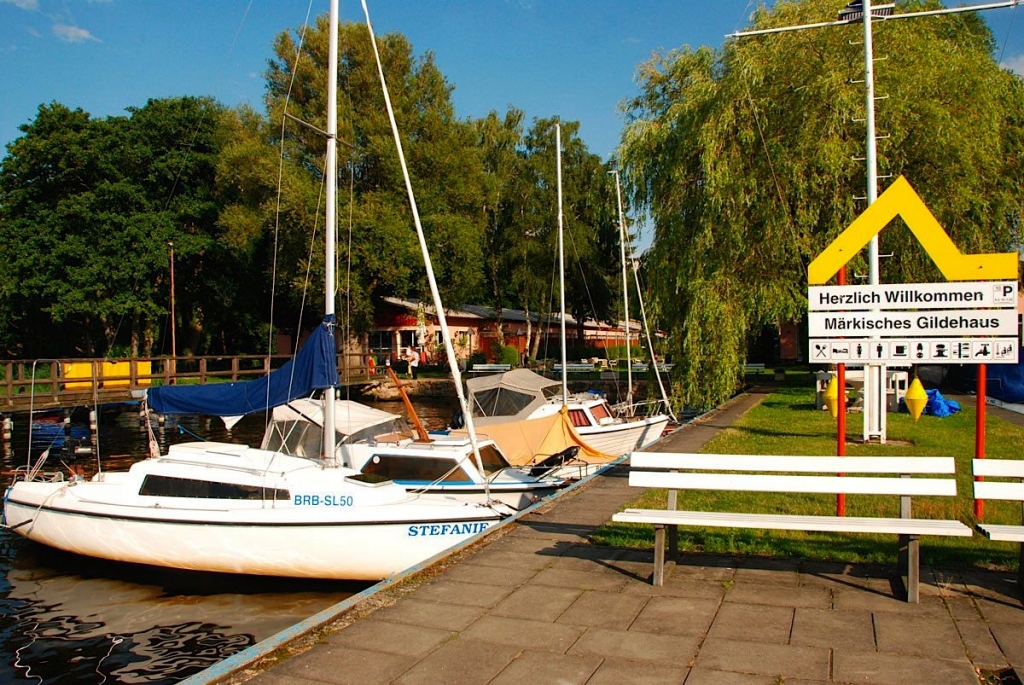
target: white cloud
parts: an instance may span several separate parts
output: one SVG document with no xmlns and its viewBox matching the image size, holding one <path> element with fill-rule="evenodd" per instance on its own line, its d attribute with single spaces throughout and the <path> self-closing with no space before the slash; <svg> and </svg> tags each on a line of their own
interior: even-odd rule
<svg viewBox="0 0 1024 685">
<path fill-rule="evenodd" d="M 20 9 L 31 11 L 38 11 L 38 0 L 0 0 L 0 3 L 12 4 Z"/>
<path fill-rule="evenodd" d="M 1024 54 L 1011 57 L 1003 60 L 1000 66 L 1015 72 L 1019 75 L 1024 76 Z"/>
<path fill-rule="evenodd" d="M 53 28 L 54 34 L 60 39 L 66 42 L 73 43 L 79 43 L 92 40 L 93 41 L 101 42 L 87 30 L 76 26 L 72 26 L 64 24 L 55 24 Z"/>
</svg>

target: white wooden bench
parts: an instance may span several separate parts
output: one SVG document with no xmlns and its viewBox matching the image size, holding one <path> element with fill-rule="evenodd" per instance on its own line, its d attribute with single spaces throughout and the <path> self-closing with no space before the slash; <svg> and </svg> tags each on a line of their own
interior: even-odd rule
<svg viewBox="0 0 1024 685">
<path fill-rule="evenodd" d="M 974 497 L 979 500 L 1024 501 L 1024 460 L 1002 459 L 974 459 L 973 464 L 973 472 L 976 477 L 1011 479 L 1011 482 L 1001 481 L 974 481 Z M 989 539 L 997 541 L 1008 541 L 1021 543 L 1020 552 L 1021 565 L 1018 574 L 1018 588 L 1024 588 L 1024 525 L 991 524 L 978 522 L 975 528 Z"/>
<path fill-rule="evenodd" d="M 483 363 L 481 364 L 473 364 L 471 368 L 472 372 L 482 373 L 493 372 L 508 372 L 511 368 L 511 364 Z"/>
<path fill-rule="evenodd" d="M 765 363 L 749 363 L 745 365 L 745 374 L 759 374 L 767 369 Z"/>
<path fill-rule="evenodd" d="M 736 455 L 635 452 L 631 455 L 630 486 L 669 490 L 667 509 L 627 509 L 613 516 L 613 521 L 655 525 L 655 541 L 653 585 L 662 585 L 665 571 L 665 531 L 669 527 L 671 559 L 675 560 L 677 527 L 685 526 L 887 534 L 899 535 L 899 565 L 906 570 L 905 582 L 908 602 L 917 602 L 919 597 L 919 535 L 971 536 L 973 531 L 959 520 L 911 519 L 911 496 L 956 496 L 955 463 L 952 457 L 833 457 Z M 899 496 L 901 516 L 896 518 L 689 511 L 676 510 L 677 490 L 697 490 L 884 495 Z M 837 473 L 861 475 L 839 477 Z M 911 475 L 932 477 L 914 479 Z"/>
<path fill-rule="evenodd" d="M 566 372 L 571 373 L 578 373 L 591 372 L 595 371 L 595 365 L 592 363 L 567 363 L 565 366 Z M 554 372 L 562 372 L 562 364 L 556 363 L 554 366 Z"/>
<path fill-rule="evenodd" d="M 649 368 L 649 363 L 634 363 L 630 369 L 634 372 L 646 372 Z M 669 372 L 674 368 L 675 364 L 673 363 L 659 363 L 657 369 L 662 372 Z"/>
</svg>

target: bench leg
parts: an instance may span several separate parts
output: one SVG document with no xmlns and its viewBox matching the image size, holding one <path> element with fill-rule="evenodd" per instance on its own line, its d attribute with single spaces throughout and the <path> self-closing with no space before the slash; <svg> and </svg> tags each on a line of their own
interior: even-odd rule
<svg viewBox="0 0 1024 685">
<path fill-rule="evenodd" d="M 665 544 L 665 525 L 655 525 L 654 569 L 652 583 L 653 586 L 662 586 L 664 578 Z"/>
<path fill-rule="evenodd" d="M 899 548 L 898 561 L 900 574 L 906 590 L 908 603 L 919 603 L 920 567 L 919 535 L 899 535 Z"/>
<path fill-rule="evenodd" d="M 1019 543 L 1019 559 L 1018 582 L 1018 594 L 1024 598 L 1024 543 Z"/>
</svg>

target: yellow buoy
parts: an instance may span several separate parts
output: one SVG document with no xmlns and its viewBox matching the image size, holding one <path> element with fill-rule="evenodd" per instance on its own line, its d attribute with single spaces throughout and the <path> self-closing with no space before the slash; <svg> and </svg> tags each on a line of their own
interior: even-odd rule
<svg viewBox="0 0 1024 685">
<path fill-rule="evenodd" d="M 927 394 L 919 379 L 915 376 L 906 393 L 904 399 L 908 410 L 916 421 L 923 412 L 928 400 Z"/>
<path fill-rule="evenodd" d="M 823 401 L 833 418 L 837 418 L 839 405 L 838 400 L 838 380 L 836 376 L 832 376 L 822 396 Z"/>
</svg>

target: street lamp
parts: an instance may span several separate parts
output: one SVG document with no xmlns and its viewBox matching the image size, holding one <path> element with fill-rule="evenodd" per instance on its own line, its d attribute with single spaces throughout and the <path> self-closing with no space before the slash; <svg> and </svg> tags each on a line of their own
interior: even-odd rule
<svg viewBox="0 0 1024 685">
<path fill-rule="evenodd" d="M 1008 0 L 984 4 L 905 13 L 895 13 L 895 5 L 891 3 L 872 7 L 871 0 L 854 0 L 841 10 L 836 21 L 728 33 L 727 38 L 739 38 L 809 29 L 847 25 L 862 21 L 864 28 L 865 84 L 866 114 L 866 163 L 867 201 L 869 207 L 877 198 L 877 150 L 875 128 L 875 106 L 872 29 L 872 22 L 1013 7 L 1021 4 L 1024 0 Z M 884 443 L 886 439 L 886 410 L 885 365 L 867 363 L 865 367 L 864 388 L 863 437 L 866 442 L 874 438 Z M 869 283 L 876 286 L 879 282 L 879 267 L 878 238 L 876 234 L 869 243 Z"/>
</svg>

